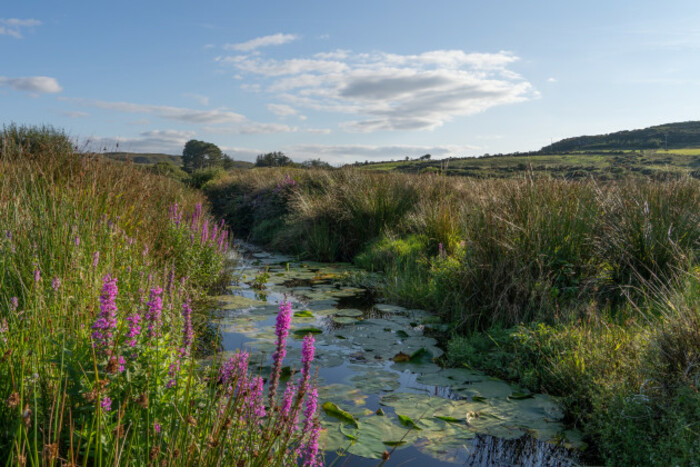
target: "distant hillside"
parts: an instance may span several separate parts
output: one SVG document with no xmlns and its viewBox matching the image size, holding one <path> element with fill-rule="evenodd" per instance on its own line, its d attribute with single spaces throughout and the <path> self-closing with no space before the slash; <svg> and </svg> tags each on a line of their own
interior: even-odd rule
<svg viewBox="0 0 700 467">
<path fill-rule="evenodd" d="M 154 164 L 160 162 L 170 162 L 177 166 L 182 166 L 182 157 L 178 155 L 172 155 L 160 153 L 140 153 L 118 152 L 106 152 L 101 154 L 108 158 L 121 161 L 131 161 L 140 164 Z"/>
<path fill-rule="evenodd" d="M 579 151 L 607 151 L 678 148 L 700 147 L 700 121 L 687 121 L 689 122 L 670 123 L 637 130 L 621 131 L 608 134 L 567 138 L 542 148 L 540 152 L 547 154 L 558 154 Z"/>
<path fill-rule="evenodd" d="M 139 153 L 117 152 L 106 152 L 101 155 L 114 160 L 125 161 L 130 161 L 139 164 L 155 164 L 161 162 L 169 162 L 178 167 L 182 167 L 182 156 L 178 155 L 172 155 L 160 153 Z M 253 167 L 253 162 L 233 160 L 233 168 L 245 169 Z"/>
</svg>

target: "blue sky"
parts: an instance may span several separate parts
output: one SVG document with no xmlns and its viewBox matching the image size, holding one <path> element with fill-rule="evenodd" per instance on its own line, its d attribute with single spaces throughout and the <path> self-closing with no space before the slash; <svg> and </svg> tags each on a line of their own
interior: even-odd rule
<svg viewBox="0 0 700 467">
<path fill-rule="evenodd" d="M 358 160 L 383 160 L 431 153 L 434 157 L 467 156 L 533 150 L 565 137 L 630 129 L 668 122 L 700 119 L 700 1 L 489 1 L 413 0 L 297 1 L 39 1 L 7 1 L 0 12 L 0 119 L 1 123 L 52 124 L 94 148 L 180 154 L 186 141 L 193 138 L 213 142 L 235 159 L 252 160 L 258 153 L 281 150 L 297 161 L 318 157 L 336 164 Z"/>
</svg>

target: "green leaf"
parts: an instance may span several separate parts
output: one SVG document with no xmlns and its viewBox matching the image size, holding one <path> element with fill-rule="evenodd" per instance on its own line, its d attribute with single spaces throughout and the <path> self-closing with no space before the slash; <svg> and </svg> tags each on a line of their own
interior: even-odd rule
<svg viewBox="0 0 700 467">
<path fill-rule="evenodd" d="M 360 426 L 354 416 L 339 407 L 335 404 L 328 401 L 323 404 L 322 408 L 327 415 L 335 417 L 347 423 L 351 424 L 357 428 Z"/>
<path fill-rule="evenodd" d="M 406 444 L 406 441 L 400 440 L 396 441 L 383 441 L 384 444 L 391 447 L 396 446 L 400 446 Z"/>
<path fill-rule="evenodd" d="M 417 426 L 417 425 L 410 417 L 398 414 L 397 413 L 400 423 L 404 426 L 418 430 L 421 430 L 421 428 Z"/>
<path fill-rule="evenodd" d="M 419 361 L 425 357 L 429 358 L 432 356 L 431 355 L 425 348 L 421 347 L 421 348 L 412 353 L 410 357 L 410 361 L 413 362 Z"/>
<path fill-rule="evenodd" d="M 299 311 L 294 313 L 294 317 L 301 318 L 312 318 L 315 316 L 308 310 L 302 310 L 304 311 Z"/>
<path fill-rule="evenodd" d="M 464 420 L 449 416 L 435 416 L 435 418 L 449 422 L 454 423 L 462 423 Z"/>
<path fill-rule="evenodd" d="M 297 337 L 303 337 L 308 334 L 319 334 L 323 332 L 321 329 L 313 327 L 302 327 L 304 328 L 294 329 L 293 334 Z"/>
<path fill-rule="evenodd" d="M 535 396 L 533 394 L 529 393 L 528 393 L 515 392 L 508 396 L 507 397 L 508 399 L 513 400 L 520 400 L 532 398 Z"/>
<path fill-rule="evenodd" d="M 485 402 L 486 400 L 486 398 L 481 396 L 476 396 L 476 395 L 472 397 L 472 400 L 475 402 Z"/>
</svg>

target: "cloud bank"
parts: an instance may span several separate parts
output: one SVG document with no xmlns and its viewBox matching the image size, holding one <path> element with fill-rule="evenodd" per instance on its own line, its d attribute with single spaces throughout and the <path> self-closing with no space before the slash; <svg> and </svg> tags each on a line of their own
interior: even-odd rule
<svg viewBox="0 0 700 467">
<path fill-rule="evenodd" d="M 33 95 L 37 95 L 45 93 L 58 93 L 63 90 L 56 79 L 51 77 L 41 76 L 29 77 L 9 78 L 0 76 L 0 86 L 6 86 L 18 91 L 28 92 Z"/>
<path fill-rule="evenodd" d="M 217 58 L 218 63 L 235 67 L 237 72 L 257 80 L 257 86 L 286 103 L 268 106 L 274 113 L 273 106 L 286 105 L 321 111 L 343 113 L 352 117 L 340 125 L 345 131 L 366 133 L 378 131 L 411 130 L 432 130 L 459 116 L 476 114 L 492 107 L 520 102 L 536 98 L 540 95 L 532 84 L 508 67 L 520 59 L 510 52 L 484 53 L 467 53 L 461 50 L 436 50 L 418 54 L 401 55 L 381 52 L 369 53 L 354 53 L 345 49 L 315 54 L 310 57 L 283 59 L 266 58 L 259 53 L 231 55 Z"/>
</svg>

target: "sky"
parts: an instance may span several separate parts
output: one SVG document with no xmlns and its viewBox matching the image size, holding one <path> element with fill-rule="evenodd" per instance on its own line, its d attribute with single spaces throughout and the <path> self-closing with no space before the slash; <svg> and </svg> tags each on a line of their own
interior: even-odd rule
<svg viewBox="0 0 700 467">
<path fill-rule="evenodd" d="M 0 10 L 0 124 L 50 125 L 66 131 L 83 147 L 96 150 L 179 153 L 190 138 L 212 142 L 236 160 L 254 160 L 258 154 L 280 150 L 297 161 L 319 158 L 335 165 L 357 161 L 414 158 L 429 153 L 435 158 L 472 156 L 535 150 L 565 137 L 603 133 L 700 118 L 700 1 L 472 1 L 468 0 L 238 1 L 138 1 L 8 0 Z"/>
</svg>

